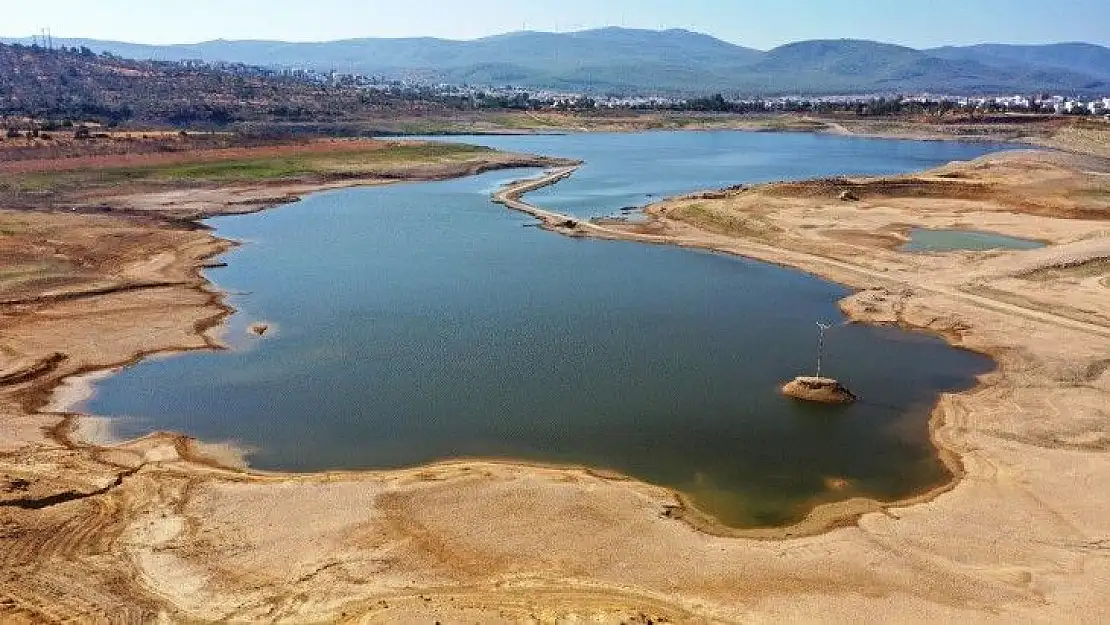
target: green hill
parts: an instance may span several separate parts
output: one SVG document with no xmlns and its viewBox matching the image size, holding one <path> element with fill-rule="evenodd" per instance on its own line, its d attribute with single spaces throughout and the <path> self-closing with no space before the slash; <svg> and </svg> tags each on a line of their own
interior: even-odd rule
<svg viewBox="0 0 1110 625">
<path fill-rule="evenodd" d="M 1102 80 L 1110 80 L 1110 48 L 1084 43 L 1062 43 L 1043 45 L 1018 45 L 986 44 L 964 47 L 951 47 L 939 48 L 927 51 L 930 55 L 953 60 L 975 60 L 988 65 L 999 67 L 1024 67 L 1047 71 L 1060 71 L 1083 73 Z"/>
</svg>

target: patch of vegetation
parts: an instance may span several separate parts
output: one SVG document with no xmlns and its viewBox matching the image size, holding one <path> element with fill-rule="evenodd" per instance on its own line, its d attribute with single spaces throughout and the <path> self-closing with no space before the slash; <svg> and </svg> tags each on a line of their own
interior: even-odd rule
<svg viewBox="0 0 1110 625">
<path fill-rule="evenodd" d="M 428 120 L 407 120 L 392 125 L 388 130 L 393 133 L 405 135 L 432 135 L 455 134 L 464 134 L 473 129 L 465 124 L 447 120 Z"/>
<path fill-rule="evenodd" d="M 219 182 L 253 180 L 269 180 L 295 177 L 313 173 L 314 169 L 307 160 L 292 158 L 275 158 L 241 161 L 200 163 L 136 171 L 140 178 L 164 181 L 202 181 Z"/>
<path fill-rule="evenodd" d="M 829 126 L 822 121 L 780 117 L 761 120 L 761 124 L 768 130 L 775 131 L 784 131 L 809 132 L 826 130 Z"/>
<path fill-rule="evenodd" d="M 735 213 L 718 210 L 703 201 L 679 206 L 671 210 L 669 216 L 677 220 L 685 222 L 705 230 L 740 237 L 764 239 L 775 234 L 778 229 L 764 222 Z"/>
<path fill-rule="evenodd" d="M 14 264 L 0 268 L 0 291 L 4 291 L 6 296 L 11 296 L 14 292 L 32 285 L 41 285 L 60 284 L 72 279 L 77 275 L 74 267 L 65 263 L 54 262 L 18 261 Z"/>
<path fill-rule="evenodd" d="M 340 148 L 329 154 L 290 154 L 281 156 L 222 161 L 193 162 L 137 167 L 114 167 L 66 171 L 0 175 L 0 190 L 19 193 L 47 193 L 94 186 L 101 187 L 139 183 L 162 184 L 189 182 L 202 183 L 217 183 L 276 180 L 329 175 L 386 174 L 420 166 L 466 161 L 476 156 L 493 153 L 492 148 L 457 144 L 417 144 L 371 149 L 347 150 Z"/>
<path fill-rule="evenodd" d="M 399 162 L 409 162 L 416 164 L 423 162 L 445 162 L 465 160 L 480 154 L 492 154 L 495 150 L 485 146 L 476 146 L 464 144 L 436 143 L 396 146 L 383 150 L 377 150 L 366 153 L 371 161 L 392 163 Z"/>
<path fill-rule="evenodd" d="M 528 130 L 526 131 L 559 128 L 564 126 L 551 120 L 522 114 L 509 114 L 500 114 L 491 116 L 489 120 L 499 128 L 510 130 Z"/>
<path fill-rule="evenodd" d="M 52 275 L 63 273 L 65 266 L 59 263 L 45 262 L 32 262 L 28 261 L 0 268 L 0 279 L 5 280 L 26 279 L 26 278 L 42 276 L 48 274 Z"/>
</svg>

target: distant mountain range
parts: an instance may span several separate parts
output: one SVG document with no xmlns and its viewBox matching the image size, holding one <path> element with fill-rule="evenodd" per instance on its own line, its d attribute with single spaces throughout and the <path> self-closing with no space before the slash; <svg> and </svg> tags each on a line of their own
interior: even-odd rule
<svg viewBox="0 0 1110 625">
<path fill-rule="evenodd" d="M 1091 44 L 1011 45 L 991 44 L 921 50 L 864 40 L 816 40 L 789 44 L 765 52 L 736 45 L 702 34 L 681 30 L 660 31 L 606 28 L 569 33 L 519 32 L 466 41 L 427 38 L 350 40 L 316 43 L 220 40 L 196 44 L 158 46 L 83 39 L 54 40 L 56 45 L 79 46 L 135 59 L 224 61 L 274 67 L 299 68 L 446 82 L 621 94 L 705 94 L 720 92 L 731 95 L 846 94 L 897 92 L 927 92 L 956 94 L 1038 92 L 1110 95 L 1110 48 Z"/>
</svg>

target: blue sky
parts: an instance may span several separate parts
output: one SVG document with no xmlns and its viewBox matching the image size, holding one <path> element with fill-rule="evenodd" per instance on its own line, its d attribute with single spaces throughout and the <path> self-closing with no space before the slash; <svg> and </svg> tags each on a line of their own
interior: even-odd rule
<svg viewBox="0 0 1110 625">
<path fill-rule="evenodd" d="M 185 43 L 219 38 L 312 41 L 362 37 L 430 36 L 465 39 L 521 29 L 563 31 L 611 25 L 644 28 L 682 28 L 705 32 L 737 44 L 763 49 L 798 40 L 820 38 L 865 38 L 920 47 L 987 42 L 1030 43 L 1081 41 L 1110 45 L 1110 2 L 1103 0 L 802 0 L 208 0 L 51 0 L 45 3 L 3 0 L 4 10 L 0 14 L 0 36 L 27 36 L 49 26 L 55 37 L 83 37 L 154 43 Z"/>
</svg>

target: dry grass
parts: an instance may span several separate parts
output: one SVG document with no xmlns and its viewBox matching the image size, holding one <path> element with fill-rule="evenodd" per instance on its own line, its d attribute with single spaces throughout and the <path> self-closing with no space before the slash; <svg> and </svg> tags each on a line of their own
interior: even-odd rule
<svg viewBox="0 0 1110 625">
<path fill-rule="evenodd" d="M 774 226 L 752 214 L 731 211 L 728 206 L 717 203 L 694 202 L 679 204 L 669 209 L 668 215 L 672 218 L 709 231 L 732 236 L 762 240 L 773 239 L 775 235 L 781 233 L 781 229 Z"/>
<path fill-rule="evenodd" d="M 312 177 L 323 178 L 368 175 L 394 176 L 403 174 L 405 168 L 458 162 L 495 152 L 488 148 L 454 144 L 404 143 L 377 141 L 319 141 L 306 144 L 136 155 L 110 155 L 0 163 L 0 189 L 10 194 L 52 194 L 125 185 L 176 185 L 184 183 L 220 183 L 279 180 Z"/>
</svg>

